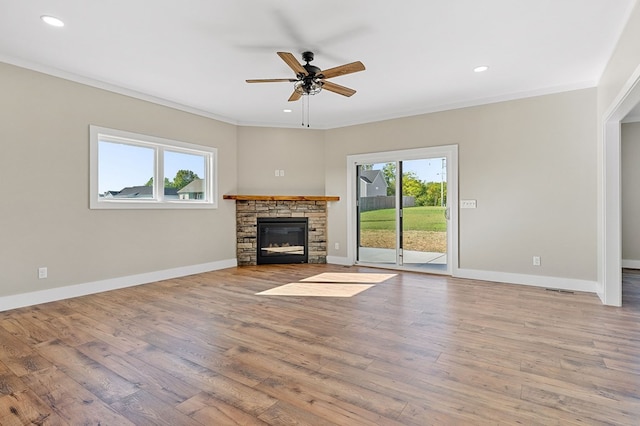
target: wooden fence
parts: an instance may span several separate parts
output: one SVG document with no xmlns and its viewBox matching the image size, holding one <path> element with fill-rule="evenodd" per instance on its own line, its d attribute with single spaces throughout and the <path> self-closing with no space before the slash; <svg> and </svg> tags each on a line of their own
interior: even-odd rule
<svg viewBox="0 0 640 426">
<path fill-rule="evenodd" d="M 374 196 L 372 197 L 360 197 L 360 212 L 383 209 L 395 208 L 396 204 L 396 196 Z M 415 206 L 415 197 L 411 196 L 403 196 L 403 207 L 411 207 Z"/>
</svg>

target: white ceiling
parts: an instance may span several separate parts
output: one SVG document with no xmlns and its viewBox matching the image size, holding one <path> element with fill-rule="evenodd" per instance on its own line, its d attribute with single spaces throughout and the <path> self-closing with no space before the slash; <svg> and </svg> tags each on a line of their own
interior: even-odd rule
<svg viewBox="0 0 640 426">
<path fill-rule="evenodd" d="M 314 65 L 326 69 L 360 59 L 367 70 L 330 80 L 358 91 L 350 98 L 326 91 L 309 98 L 311 128 L 330 128 L 527 96 L 595 86 L 636 0 L 405 0 L 396 2 L 376 0 L 326 0 L 319 2 L 280 0 L 120 0 L 98 1 L 76 0 L 0 0 L 0 60 L 200 113 L 237 124 L 294 127 L 301 126 L 302 102 L 287 103 L 293 83 L 246 84 L 245 79 L 295 77 L 290 68 L 276 55 L 276 51 L 290 51 L 302 62 L 300 53 L 308 49 L 315 53 Z M 53 15 L 66 22 L 63 28 L 52 28 L 38 19 L 45 14 Z M 471 70 L 478 65 L 490 65 L 488 72 L 475 73 Z"/>
</svg>

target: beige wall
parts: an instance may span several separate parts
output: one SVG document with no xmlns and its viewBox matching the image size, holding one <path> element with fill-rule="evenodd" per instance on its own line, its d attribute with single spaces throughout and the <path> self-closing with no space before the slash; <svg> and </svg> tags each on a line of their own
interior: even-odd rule
<svg viewBox="0 0 640 426">
<path fill-rule="evenodd" d="M 247 194 L 270 195 L 325 195 L 324 183 L 324 131 L 309 129 L 295 129 L 252 127 L 238 127 L 238 193 Z M 276 177 L 275 170 L 284 170 L 284 176 Z"/>
<path fill-rule="evenodd" d="M 219 148 L 219 190 L 220 194 L 236 192 L 236 130 L 235 126 L 5 64 L 0 63 L 0 140 L 2 144 L 0 171 L 3 193 L 0 199 L 2 235 L 0 247 L 0 296 L 23 293 L 235 258 L 234 236 L 235 232 L 234 203 L 220 200 L 218 210 L 89 210 L 89 125 L 93 124 Z M 37 279 L 37 267 L 48 266 L 49 279 Z"/>
<path fill-rule="evenodd" d="M 621 177 L 622 207 L 622 259 L 629 261 L 629 260 L 640 263 L 640 170 L 638 166 L 640 162 L 640 123 L 630 123 L 622 125 L 621 156 Z"/>
<path fill-rule="evenodd" d="M 346 256 L 346 155 L 451 144 L 459 144 L 460 198 L 478 199 L 478 209 L 460 211 L 460 264 L 461 268 L 595 280 L 596 179 L 596 89 L 590 89 L 330 130 L 240 127 L 0 63 L 0 108 L 3 154 L 0 158 L 0 173 L 6 195 L 1 198 L 3 229 L 0 256 L 0 296 L 10 295 L 234 258 L 234 202 L 220 199 L 218 210 L 178 211 L 88 210 L 88 124 L 94 124 L 219 148 L 219 193 L 339 195 L 343 200 L 329 205 L 329 256 Z M 48 266 L 49 279 L 37 280 L 37 267 Z M 532 255 L 542 256 L 542 267 L 531 266 Z M 275 177 L 274 169 L 285 170 L 285 177 Z M 341 250 L 333 250 L 334 242 L 340 243 Z"/>
<path fill-rule="evenodd" d="M 368 124 L 326 131 L 326 194 L 338 195 L 343 199 L 329 208 L 329 248 L 339 241 L 342 250 L 330 250 L 330 256 L 346 256 L 346 155 L 452 144 L 459 145 L 459 195 L 461 199 L 477 199 L 478 209 L 460 211 L 460 267 L 467 269 L 550 276 L 589 280 L 596 280 L 596 89 L 583 90 Z M 532 267 L 532 255 L 542 256 L 542 267 Z"/>
</svg>

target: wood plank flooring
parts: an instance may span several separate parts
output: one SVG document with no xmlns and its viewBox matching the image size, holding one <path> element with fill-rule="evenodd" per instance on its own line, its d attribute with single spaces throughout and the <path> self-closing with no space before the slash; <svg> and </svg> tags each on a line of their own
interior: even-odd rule
<svg viewBox="0 0 640 426">
<path fill-rule="evenodd" d="M 388 425 L 509 424 L 542 425 L 640 425 L 640 274 L 625 273 L 623 308 L 603 307 L 595 294 L 553 292 L 539 288 L 466 280 L 415 273 L 402 273 L 351 298 L 259 296 L 255 293 L 325 272 L 381 272 L 375 269 L 329 265 L 266 265 L 229 269 L 0 313 L 0 425 Z"/>
</svg>

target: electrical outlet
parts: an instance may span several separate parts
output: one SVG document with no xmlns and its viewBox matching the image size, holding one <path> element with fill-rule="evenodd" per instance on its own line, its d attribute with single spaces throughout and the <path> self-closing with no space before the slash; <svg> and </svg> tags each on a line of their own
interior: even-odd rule
<svg viewBox="0 0 640 426">
<path fill-rule="evenodd" d="M 279 177 L 280 175 L 280 170 L 276 169 L 274 175 L 276 176 L 274 177 Z"/>
<path fill-rule="evenodd" d="M 47 278 L 48 274 L 48 270 L 47 267 L 41 267 L 39 268 L 38 269 L 38 277 L 39 279 L 43 279 Z"/>
<path fill-rule="evenodd" d="M 460 208 L 465 209 L 475 209 L 477 206 L 477 201 L 475 200 L 460 200 Z"/>
<path fill-rule="evenodd" d="M 540 266 L 541 264 L 541 257 L 539 256 L 533 256 L 533 266 Z"/>
<path fill-rule="evenodd" d="M 337 241 L 334 245 L 335 250 L 339 250 L 339 244 Z"/>
</svg>

